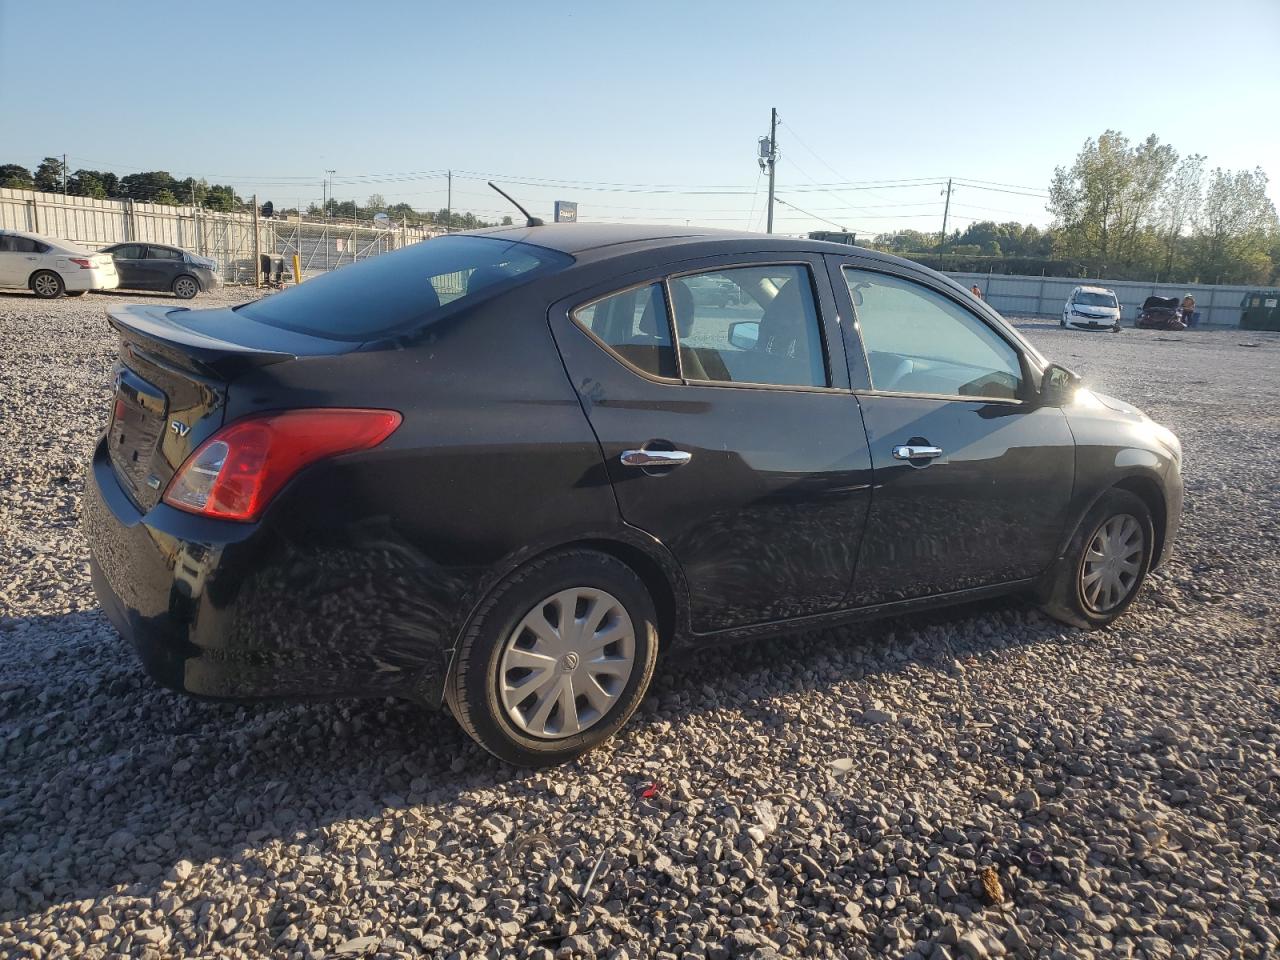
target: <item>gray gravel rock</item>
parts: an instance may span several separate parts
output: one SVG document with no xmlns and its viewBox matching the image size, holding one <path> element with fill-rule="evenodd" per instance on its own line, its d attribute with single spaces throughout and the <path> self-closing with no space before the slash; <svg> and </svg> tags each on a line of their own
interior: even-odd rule
<svg viewBox="0 0 1280 960">
<path fill-rule="evenodd" d="M 0 793 L 0 955 L 12 957 L 538 957 L 1018 957 L 1269 957 L 1280 948 L 1280 694 L 1275 625 L 1280 609 L 1280 460 L 1262 455 L 1280 433 L 1280 336 L 1251 332 L 1260 348 L 1238 349 L 1239 334 L 1199 330 L 1170 343 L 1137 330 L 1100 338 L 1028 322 L 1023 333 L 1102 390 L 1131 400 L 1180 433 L 1186 453 L 1187 506 L 1177 551 L 1123 620 L 1091 635 L 1048 621 L 1022 601 L 1005 601 L 697 655 L 663 664 L 641 711 L 616 740 L 570 766 L 536 773 L 503 767 L 465 738 L 448 717 L 392 701 L 237 706 L 189 700 L 154 687 L 96 607 L 77 521 L 85 460 L 106 417 L 114 346 L 100 312 L 129 295 L 92 295 L 47 303 L 18 294 L 0 297 Z M 988 903 L 980 877 L 987 866 L 997 873 L 1004 902 Z M 647 801 L 638 792 L 657 780 L 667 786 Z"/>
</svg>

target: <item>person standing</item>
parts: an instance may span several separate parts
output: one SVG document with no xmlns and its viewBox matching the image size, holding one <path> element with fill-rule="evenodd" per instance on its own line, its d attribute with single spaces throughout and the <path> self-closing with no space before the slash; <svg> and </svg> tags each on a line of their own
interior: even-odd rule
<svg viewBox="0 0 1280 960">
<path fill-rule="evenodd" d="M 980 287 L 976 283 L 971 286 L 970 291 L 977 299 L 982 300 L 984 299 L 983 294 Z"/>
<path fill-rule="evenodd" d="M 1181 317 L 1185 326 L 1190 327 L 1193 321 L 1196 303 L 1194 297 L 1189 293 L 1182 298 L 1180 309 Z"/>
</svg>

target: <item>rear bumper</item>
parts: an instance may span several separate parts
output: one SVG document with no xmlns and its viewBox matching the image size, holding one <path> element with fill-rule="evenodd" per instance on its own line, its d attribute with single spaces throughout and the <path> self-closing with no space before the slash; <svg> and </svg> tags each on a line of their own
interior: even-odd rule
<svg viewBox="0 0 1280 960">
<path fill-rule="evenodd" d="M 273 698 L 307 699 L 346 696 L 401 696 L 439 704 L 450 645 L 432 621 L 430 610 L 405 610 L 424 594 L 422 584 L 401 582 L 414 574 L 385 569 L 387 559 L 371 551 L 330 545 L 320 551 L 287 543 L 267 526 L 239 524 L 192 516 L 161 504 L 143 514 L 121 489 L 101 441 L 91 464 L 81 522 L 90 547 L 92 583 L 102 607 L 117 631 L 134 646 L 147 672 L 160 684 L 199 697 L 239 700 Z"/>
<path fill-rule="evenodd" d="M 89 270 L 83 269 L 62 273 L 65 289 L 72 291 L 108 290 L 115 289 L 119 286 L 119 274 L 113 271 L 109 272 L 94 268 Z"/>
</svg>

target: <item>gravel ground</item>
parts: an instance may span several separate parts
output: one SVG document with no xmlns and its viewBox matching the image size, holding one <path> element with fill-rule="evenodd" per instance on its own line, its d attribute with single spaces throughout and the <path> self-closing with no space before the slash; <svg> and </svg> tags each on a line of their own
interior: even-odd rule
<svg viewBox="0 0 1280 960">
<path fill-rule="evenodd" d="M 1080 370 L 1094 386 L 1135 402 L 1179 433 L 1186 451 L 1187 507 L 1176 557 L 1114 628 L 1090 634 L 1061 627 L 1014 600 L 706 654 L 660 666 L 651 696 L 620 738 L 574 765 L 537 774 L 503 767 L 468 741 L 449 718 L 397 702 L 235 706 L 196 702 L 153 687 L 95 607 L 76 521 L 84 463 L 106 414 L 112 345 L 100 311 L 137 294 L 49 302 L 0 294 L 0 885 L 0 955 L 18 956 L 731 957 L 1266 957 L 1280 953 L 1280 700 L 1275 620 L 1280 611 L 1280 336 L 1226 331 L 1078 333 L 1035 322 L 1023 327 L 1048 355 Z"/>
</svg>

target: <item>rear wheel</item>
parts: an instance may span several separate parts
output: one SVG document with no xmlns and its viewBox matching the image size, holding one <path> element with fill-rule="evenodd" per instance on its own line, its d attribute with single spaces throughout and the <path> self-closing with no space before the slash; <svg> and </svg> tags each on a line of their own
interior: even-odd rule
<svg viewBox="0 0 1280 960">
<path fill-rule="evenodd" d="M 184 275 L 175 279 L 172 285 L 172 291 L 179 299 L 190 299 L 195 297 L 199 291 L 199 286 L 197 281 L 192 277 Z"/>
<path fill-rule="evenodd" d="M 1154 530 L 1150 512 L 1142 500 L 1126 490 L 1113 489 L 1103 495 L 1080 524 L 1064 556 L 1051 572 L 1042 590 L 1042 609 L 1056 619 L 1088 630 L 1105 626 L 1124 613 L 1136 596 L 1148 572 L 1153 552 Z"/>
<path fill-rule="evenodd" d="M 33 275 L 30 281 L 30 287 L 37 297 L 43 299 L 54 299 L 62 296 L 65 291 L 65 286 L 63 280 L 57 273 L 50 271 L 40 271 Z"/>
<path fill-rule="evenodd" d="M 656 610 L 644 584 L 630 568 L 610 555 L 588 550 L 570 550 L 540 558 L 513 573 L 494 589 L 471 623 L 459 647 L 446 690 L 448 705 L 463 729 L 484 748 L 506 762 L 522 766 L 542 766 L 566 761 L 588 751 L 614 734 L 639 706 L 651 679 L 658 647 Z"/>
</svg>

